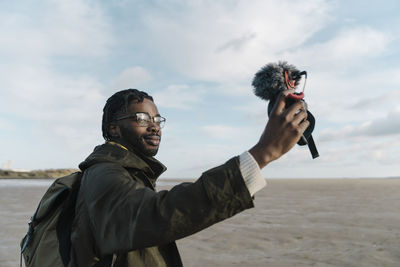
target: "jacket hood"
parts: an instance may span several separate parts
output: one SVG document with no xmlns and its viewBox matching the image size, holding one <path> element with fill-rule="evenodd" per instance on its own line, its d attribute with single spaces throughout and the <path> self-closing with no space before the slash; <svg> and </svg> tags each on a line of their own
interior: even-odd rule
<svg viewBox="0 0 400 267">
<path fill-rule="evenodd" d="M 78 166 L 83 171 L 93 165 L 99 163 L 109 162 L 118 164 L 125 168 L 130 169 L 135 169 L 143 171 L 148 177 L 152 177 L 157 178 L 165 171 L 166 171 L 166 167 L 162 163 L 155 159 L 155 158 L 137 154 L 128 150 L 122 146 L 116 143 L 110 143 L 109 142 L 95 147 L 94 151 Z"/>
</svg>

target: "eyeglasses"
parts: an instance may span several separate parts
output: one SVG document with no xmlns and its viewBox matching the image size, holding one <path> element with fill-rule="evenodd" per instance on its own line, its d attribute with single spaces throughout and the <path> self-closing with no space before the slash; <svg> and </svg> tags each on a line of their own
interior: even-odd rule
<svg viewBox="0 0 400 267">
<path fill-rule="evenodd" d="M 152 122 L 159 126 L 161 128 L 163 128 L 165 124 L 166 119 L 165 118 L 158 115 L 151 117 L 148 113 L 142 112 L 136 112 L 136 113 L 125 115 L 122 116 L 117 118 L 116 120 L 120 120 L 130 118 L 134 118 L 140 127 L 148 127 Z"/>
</svg>

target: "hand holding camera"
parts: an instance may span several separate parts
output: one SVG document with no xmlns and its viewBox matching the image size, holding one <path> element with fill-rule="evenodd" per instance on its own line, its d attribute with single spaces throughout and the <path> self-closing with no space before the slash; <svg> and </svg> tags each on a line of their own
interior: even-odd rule
<svg viewBox="0 0 400 267">
<path fill-rule="evenodd" d="M 265 145 L 269 150 L 272 146 L 268 145 L 271 141 L 275 144 L 270 155 L 266 157 L 273 160 L 287 152 L 296 142 L 300 145 L 308 145 L 313 158 L 319 157 L 312 135 L 311 135 L 315 125 L 315 118 L 307 108 L 307 104 L 304 100 L 304 89 L 307 76 L 307 72 L 298 70 L 292 65 L 290 65 L 285 62 L 279 62 L 278 64 L 274 63 L 267 64 L 257 72 L 253 80 L 254 92 L 257 96 L 265 100 L 269 100 L 268 109 L 268 114 L 270 118 L 265 130 L 259 142 L 256 146 L 259 150 L 261 145 Z M 296 92 L 297 89 L 301 89 L 301 92 Z M 293 138 L 296 138 L 293 144 Z"/>
</svg>

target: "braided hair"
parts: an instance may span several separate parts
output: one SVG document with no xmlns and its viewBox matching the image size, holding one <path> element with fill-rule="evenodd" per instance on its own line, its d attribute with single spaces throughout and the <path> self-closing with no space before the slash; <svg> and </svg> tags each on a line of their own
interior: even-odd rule
<svg viewBox="0 0 400 267">
<path fill-rule="evenodd" d="M 115 121 L 117 113 L 126 113 L 128 109 L 129 104 L 134 100 L 138 102 L 142 102 L 145 98 L 154 102 L 152 97 L 145 92 L 135 89 L 126 89 L 116 93 L 109 98 L 106 103 L 103 109 L 102 126 L 102 132 L 103 138 L 107 141 L 111 141 L 111 136 L 108 131 L 108 128 L 111 122 Z"/>
</svg>

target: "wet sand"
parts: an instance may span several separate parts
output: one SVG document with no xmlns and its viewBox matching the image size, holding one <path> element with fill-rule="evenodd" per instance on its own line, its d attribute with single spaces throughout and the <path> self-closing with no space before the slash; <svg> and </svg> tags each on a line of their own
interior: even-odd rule
<svg viewBox="0 0 400 267">
<path fill-rule="evenodd" d="M 268 187 L 256 194 L 255 207 L 198 233 L 177 242 L 185 266 L 336 266 L 400 266 L 400 179 L 334 179 L 280 180 L 268 180 Z M 0 267 L 19 266 L 19 242 L 27 229 L 27 222 L 47 187 L 41 186 L 0 186 Z"/>
</svg>

